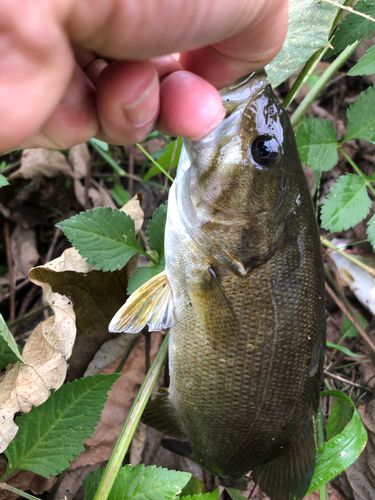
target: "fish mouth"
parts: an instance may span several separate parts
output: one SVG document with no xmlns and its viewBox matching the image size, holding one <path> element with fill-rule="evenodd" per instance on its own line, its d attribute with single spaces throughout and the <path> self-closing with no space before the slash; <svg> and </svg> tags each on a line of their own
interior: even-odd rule
<svg viewBox="0 0 375 500">
<path fill-rule="evenodd" d="M 240 106 L 245 102 L 247 102 L 258 95 L 262 89 L 263 89 L 268 85 L 267 76 L 265 70 L 262 68 L 240 79 L 229 87 L 225 87 L 219 91 L 222 98 L 223 105 L 226 110 L 226 115 L 224 119 L 228 117 Z"/>
</svg>

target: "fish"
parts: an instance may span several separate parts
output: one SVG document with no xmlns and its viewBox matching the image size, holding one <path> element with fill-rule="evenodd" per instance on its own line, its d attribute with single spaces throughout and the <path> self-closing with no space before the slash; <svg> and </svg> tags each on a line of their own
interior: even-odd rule
<svg viewBox="0 0 375 500">
<path fill-rule="evenodd" d="M 111 321 L 111 331 L 138 332 L 147 324 L 152 331 L 170 327 L 169 356 L 170 386 L 147 405 L 142 421 L 171 436 L 182 452 L 206 470 L 216 474 L 224 486 L 234 486 L 251 470 L 255 481 L 272 500 L 300 500 L 305 495 L 312 477 L 316 455 L 313 420 L 318 408 L 325 342 L 325 300 L 323 264 L 317 223 L 289 117 L 274 94 L 262 69 L 219 91 L 227 114 L 215 131 L 200 141 L 185 139 L 176 177 L 169 195 L 165 240 L 165 270 L 135 291 Z"/>
</svg>

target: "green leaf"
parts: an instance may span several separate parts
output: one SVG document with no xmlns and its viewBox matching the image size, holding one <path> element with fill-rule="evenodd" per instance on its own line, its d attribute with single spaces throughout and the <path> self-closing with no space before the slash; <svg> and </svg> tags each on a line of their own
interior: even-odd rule
<svg viewBox="0 0 375 500">
<path fill-rule="evenodd" d="M 176 168 L 178 164 L 180 156 L 182 145 L 182 139 L 180 138 L 171 142 L 161 151 L 162 153 L 156 157 L 153 155 L 154 159 L 157 160 L 158 164 L 165 170 L 172 168 Z M 143 177 L 142 181 L 148 180 L 160 173 L 159 168 L 155 165 L 153 165 L 146 175 Z"/>
<path fill-rule="evenodd" d="M 72 244 L 87 261 L 91 265 L 95 265 L 95 270 L 112 271 L 118 270 L 124 267 L 132 256 L 139 253 L 147 256 L 136 239 L 134 223 L 133 219 L 128 215 L 117 209 L 113 210 L 109 207 L 99 207 L 92 210 L 88 210 L 55 225 L 64 232 L 64 233 Z"/>
<path fill-rule="evenodd" d="M 299 127 L 296 135 L 296 139 L 301 159 L 304 163 L 316 171 L 327 171 L 334 167 L 338 162 L 337 143 L 336 134 L 332 122 L 328 120 L 315 119 L 309 117 L 303 121 Z"/>
<path fill-rule="evenodd" d="M 211 493 L 199 494 L 195 494 L 191 496 L 186 496 L 180 497 L 180 500 L 218 500 L 219 496 L 219 489 L 216 489 L 215 491 Z"/>
<path fill-rule="evenodd" d="M 375 213 L 370 219 L 367 224 L 368 225 L 367 230 L 367 234 L 369 242 L 373 245 L 373 246 L 375 250 Z"/>
<path fill-rule="evenodd" d="M 333 232 L 346 230 L 356 225 L 367 216 L 371 206 L 371 201 L 367 193 L 365 180 L 357 174 L 347 174 L 344 176 L 339 177 L 335 183 L 331 188 L 329 193 L 322 207 L 321 214 L 322 227 Z"/>
<path fill-rule="evenodd" d="M 29 414 L 23 414 L 15 420 L 19 428 L 18 433 L 5 452 L 8 459 L 8 469 L 4 479 L 17 470 L 29 470 L 47 478 L 51 475 L 57 475 L 68 467 L 70 463 L 84 450 L 83 443 L 85 439 L 91 437 L 99 420 L 108 392 L 120 374 L 102 375 L 76 380 L 63 386 L 51 395 L 45 403 L 32 409 Z"/>
<path fill-rule="evenodd" d="M 9 349 L 8 351 L 4 346 L 3 355 L 6 351 L 10 356 L 9 350 L 13 353 L 14 355 L 20 362 L 25 363 L 19 351 L 19 347 L 16 342 L 12 334 L 8 328 L 4 319 L 0 313 L 0 336 L 2 340 L 1 344 L 5 342 Z"/>
<path fill-rule="evenodd" d="M 333 348 L 342 352 L 349 356 L 354 357 L 365 357 L 362 355 L 356 354 L 349 349 L 347 347 L 335 344 L 328 341 L 326 341 L 326 345 L 329 347 Z"/>
<path fill-rule="evenodd" d="M 6 176 L 4 176 L 0 174 L 0 188 L 5 186 L 9 185 L 9 183 L 5 177 Z"/>
<path fill-rule="evenodd" d="M 281 50 L 273 61 L 266 66 L 268 77 L 273 87 L 278 86 L 299 68 L 321 47 L 327 46 L 328 40 L 332 25 L 339 8 L 319 0 L 289 0 L 289 13 L 287 37 Z M 344 3 L 340 0 L 339 3 Z"/>
<path fill-rule="evenodd" d="M 375 73 L 375 45 L 374 47 L 369 48 L 366 53 L 358 62 L 347 74 L 349 76 L 353 76 L 370 75 Z"/>
<path fill-rule="evenodd" d="M 3 370 L 10 364 L 16 363 L 18 360 L 18 358 L 10 348 L 4 339 L 0 335 L 0 370 Z M 21 354 L 21 349 L 18 345 L 18 349 Z"/>
<path fill-rule="evenodd" d="M 97 139 L 95 138 L 93 138 L 88 141 L 88 142 L 92 144 L 94 144 L 98 146 L 105 151 L 108 151 L 109 149 L 109 147 L 108 143 L 105 142 Z"/>
<path fill-rule="evenodd" d="M 117 184 L 111 189 L 111 193 L 113 198 L 117 204 L 121 207 L 127 203 L 131 198 L 129 191 L 127 191 L 121 184 Z"/>
<path fill-rule="evenodd" d="M 184 486 L 189 481 L 191 474 L 184 472 L 172 471 L 154 466 L 150 466 L 146 467 L 142 464 L 134 466 L 128 465 L 120 469 L 111 492 L 109 493 L 108 500 L 172 500 L 176 499 Z M 95 494 L 103 473 L 104 469 L 98 469 L 86 477 L 83 482 L 86 493 L 85 500 L 93 500 Z"/>
<path fill-rule="evenodd" d="M 192 496 L 200 494 L 204 494 L 207 490 L 205 483 L 204 483 L 195 477 L 193 475 L 188 482 L 184 487 L 182 490 L 180 495 L 181 497 Z"/>
<path fill-rule="evenodd" d="M 359 334 L 358 330 L 356 329 L 349 319 L 345 316 L 344 315 L 343 326 L 341 329 L 341 332 L 344 338 L 348 338 L 351 339 L 357 337 Z M 359 316 L 359 320 L 362 327 L 364 328 L 366 327 L 366 323 L 363 317 L 364 316 Z"/>
<path fill-rule="evenodd" d="M 375 29 L 375 24 L 370 20 L 353 13 L 349 13 L 344 19 L 338 27 L 331 41 L 331 45 L 335 48 L 327 51 L 325 58 L 327 58 L 351 45 L 358 40 L 360 40 L 366 36 L 370 35 Z M 355 5 L 355 10 L 375 18 L 375 6 L 372 1 L 364 0 L 359 0 Z"/>
<path fill-rule="evenodd" d="M 158 252 L 160 259 L 164 253 L 164 244 L 165 228 L 167 216 L 167 203 L 160 205 L 154 213 L 147 228 L 146 232 L 149 245 Z"/>
<path fill-rule="evenodd" d="M 375 144 L 375 87 L 370 87 L 364 92 L 363 92 L 358 96 L 347 110 L 347 115 L 348 121 L 346 134 L 343 143 L 354 138 L 361 138 Z"/>
<path fill-rule="evenodd" d="M 128 295 L 130 295 L 134 292 L 141 286 L 153 277 L 165 270 L 165 260 L 163 256 L 160 262 L 158 265 L 151 264 L 148 266 L 138 267 L 136 271 L 134 272 L 129 280 L 127 291 Z"/>
<path fill-rule="evenodd" d="M 342 399 L 348 402 L 353 408 L 353 415 L 351 420 L 345 429 L 320 447 L 317 451 L 317 455 L 313 477 L 308 491 L 306 496 L 322 486 L 346 469 L 356 460 L 363 450 L 367 441 L 367 433 L 355 406 L 350 398 L 340 391 L 323 391 L 320 396 L 334 396 Z"/>
<path fill-rule="evenodd" d="M 330 440 L 344 430 L 346 426 L 350 421 L 353 415 L 353 408 L 351 404 L 347 401 L 339 398 L 335 398 L 330 409 L 330 413 L 328 419 L 326 429 L 327 440 Z"/>
<path fill-rule="evenodd" d="M 246 497 L 243 496 L 240 492 L 240 491 L 234 488 L 227 488 L 227 491 L 232 499 L 233 500 L 246 500 Z"/>
</svg>

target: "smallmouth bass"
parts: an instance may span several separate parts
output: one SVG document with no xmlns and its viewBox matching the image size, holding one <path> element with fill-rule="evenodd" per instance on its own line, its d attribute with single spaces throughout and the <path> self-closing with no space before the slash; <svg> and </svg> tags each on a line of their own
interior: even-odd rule
<svg viewBox="0 0 375 500">
<path fill-rule="evenodd" d="M 186 442 L 194 460 L 205 469 L 218 474 L 223 484 L 229 486 L 252 469 L 255 481 L 274 500 L 300 500 L 307 490 L 313 473 L 316 452 L 312 418 L 317 409 L 325 343 L 324 273 L 317 224 L 289 118 L 272 91 L 263 72 L 259 70 L 220 92 L 227 115 L 217 129 L 201 141 L 184 140 L 185 148 L 181 156 L 176 179 L 170 192 L 165 240 L 166 270 L 148 282 L 133 294 L 111 321 L 111 331 L 139 331 L 147 323 L 152 331 L 171 326 L 169 353 L 170 389 L 147 405 L 143 421 L 175 438 Z"/>
</svg>

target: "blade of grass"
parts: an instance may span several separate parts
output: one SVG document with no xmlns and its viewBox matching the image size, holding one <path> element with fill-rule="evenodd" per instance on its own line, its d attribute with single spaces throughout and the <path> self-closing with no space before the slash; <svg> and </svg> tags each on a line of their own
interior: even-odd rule
<svg viewBox="0 0 375 500">
<path fill-rule="evenodd" d="M 168 350 L 169 332 L 165 338 L 155 359 L 142 385 L 130 411 L 121 433 L 108 463 L 97 491 L 93 500 L 107 500 L 132 439 L 143 412 L 166 362 L 168 354 Z"/>
<path fill-rule="evenodd" d="M 163 167 L 161 167 L 161 166 L 139 143 L 136 143 L 136 145 L 143 153 L 159 170 L 160 170 L 172 183 L 174 179 L 171 177 L 169 173 L 165 171 Z"/>
<path fill-rule="evenodd" d="M 347 253 L 340 249 L 325 237 L 321 237 L 321 242 L 324 246 L 329 248 L 335 251 L 346 258 L 350 261 L 357 265 L 367 272 L 372 276 L 375 278 L 375 269 L 367 265 L 351 254 Z"/>
</svg>

